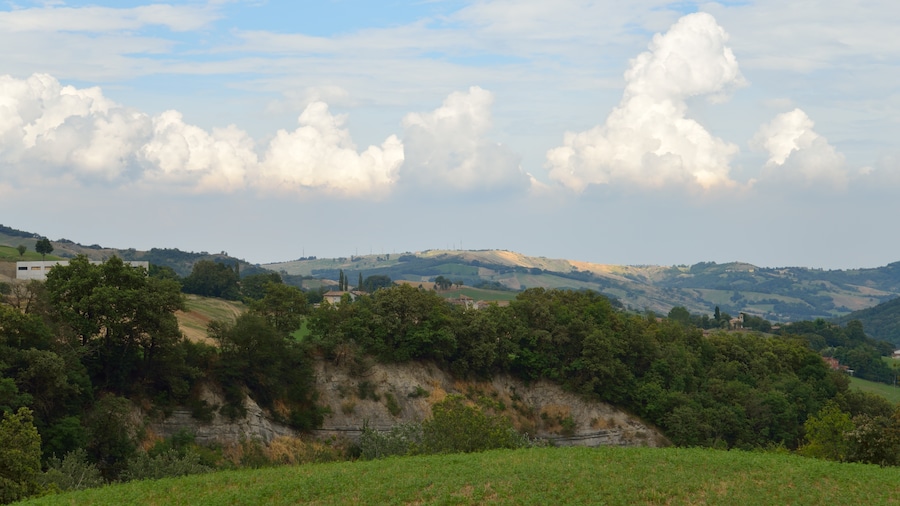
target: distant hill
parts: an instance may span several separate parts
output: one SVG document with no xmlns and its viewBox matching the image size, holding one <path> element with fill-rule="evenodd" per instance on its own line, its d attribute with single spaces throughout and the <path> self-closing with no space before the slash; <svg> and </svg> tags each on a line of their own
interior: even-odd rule
<svg viewBox="0 0 900 506">
<path fill-rule="evenodd" d="M 200 260 L 210 260 L 224 262 L 229 264 L 240 263 L 241 271 L 244 275 L 264 270 L 244 260 L 231 257 L 226 253 L 190 252 L 182 251 L 176 248 L 153 248 L 148 251 L 142 251 L 131 248 L 123 249 L 104 247 L 98 244 L 84 245 L 65 238 L 50 241 L 54 248 L 51 258 L 70 258 L 82 254 L 93 260 L 104 260 L 116 255 L 124 260 L 147 261 L 154 265 L 170 267 L 182 277 L 190 275 L 193 264 Z M 33 253 L 36 241 L 44 236 L 39 234 L 17 230 L 0 224 L 0 246 L 15 247 L 19 245 L 25 245 L 29 253 Z M 32 255 L 25 259 L 41 259 Z"/>
<path fill-rule="evenodd" d="M 873 307 L 856 311 L 835 319 L 835 322 L 844 325 L 851 320 L 858 320 L 862 323 L 867 335 L 873 338 L 890 342 L 900 346 L 900 298 L 895 298 L 886 302 Z"/>
<path fill-rule="evenodd" d="M 423 282 L 442 276 L 475 287 L 503 288 L 516 291 L 531 287 L 585 289 L 595 290 L 618 300 L 626 307 L 637 311 L 650 310 L 665 315 L 673 306 L 683 306 L 693 313 L 712 314 L 716 306 L 733 315 L 743 312 L 777 322 L 839 317 L 854 311 L 874 306 L 900 295 L 900 262 L 874 269 L 828 270 L 795 267 L 765 268 L 738 262 L 722 264 L 704 262 L 689 266 L 620 266 L 527 256 L 503 250 L 470 251 L 431 250 L 417 253 L 356 256 L 326 259 L 309 258 L 263 265 L 267 268 L 288 274 L 337 279 L 340 269 L 353 281 L 360 272 L 365 276 L 376 274 L 387 275 L 396 280 Z"/>
<path fill-rule="evenodd" d="M 323 259 L 308 257 L 290 261 L 259 265 L 231 257 L 225 253 L 187 252 L 176 249 L 154 248 L 148 251 L 85 246 L 65 238 L 53 241 L 55 255 L 65 258 L 83 254 L 98 261 L 116 255 L 126 260 L 144 260 L 156 265 L 172 267 L 180 276 L 188 276 L 194 263 L 200 260 L 212 260 L 230 263 L 239 262 L 243 275 L 267 269 L 281 273 L 287 282 L 309 288 L 333 285 L 342 270 L 353 285 L 360 276 L 385 275 L 394 280 L 426 283 L 442 276 L 467 288 L 479 288 L 493 292 L 504 290 L 514 293 L 532 287 L 595 290 L 619 301 L 626 309 L 666 314 L 673 306 L 683 306 L 692 313 L 712 315 L 716 307 L 734 316 L 742 312 L 776 322 L 840 318 L 853 312 L 874 307 L 900 296 L 900 261 L 875 269 L 827 270 L 798 267 L 765 268 L 739 262 L 723 263 L 703 262 L 688 266 L 622 266 L 529 256 L 505 250 L 430 250 L 414 253 L 367 255 Z M 40 235 L 0 225 L 0 246 L 26 245 L 31 252 Z M 900 344 L 900 333 L 888 324 L 867 323 L 867 313 L 860 317 L 871 336 Z"/>
</svg>

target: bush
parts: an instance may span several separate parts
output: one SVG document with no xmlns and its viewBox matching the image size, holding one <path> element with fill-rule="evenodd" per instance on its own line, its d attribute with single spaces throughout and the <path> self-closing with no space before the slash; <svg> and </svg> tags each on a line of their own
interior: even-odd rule
<svg viewBox="0 0 900 506">
<path fill-rule="evenodd" d="M 364 425 L 358 444 L 360 449 L 360 459 L 369 460 L 394 456 L 402 456 L 416 453 L 421 445 L 422 439 L 422 423 L 409 423 L 395 426 L 388 432 L 381 432 Z"/>
<path fill-rule="evenodd" d="M 200 454 L 190 449 L 183 452 L 171 449 L 152 457 L 149 453 L 142 452 L 128 461 L 127 467 L 122 474 L 122 479 L 126 481 L 150 479 L 159 479 L 169 477 L 174 477 L 211 472 L 213 469 L 202 464 Z"/>
<path fill-rule="evenodd" d="M 423 433 L 422 448 L 423 453 L 441 453 L 474 452 L 503 448 L 518 448 L 528 446 L 528 440 L 514 429 L 510 420 L 504 416 L 486 414 L 476 407 L 466 405 L 465 398 L 459 395 L 451 395 L 433 407 L 433 416 L 422 424 Z"/>
<path fill-rule="evenodd" d="M 77 449 L 68 453 L 61 459 L 53 457 L 48 460 L 48 469 L 40 476 L 39 481 L 44 488 L 61 492 L 79 490 L 98 487 L 102 486 L 105 482 L 97 466 L 87 461 L 87 452 L 83 449 Z"/>
</svg>

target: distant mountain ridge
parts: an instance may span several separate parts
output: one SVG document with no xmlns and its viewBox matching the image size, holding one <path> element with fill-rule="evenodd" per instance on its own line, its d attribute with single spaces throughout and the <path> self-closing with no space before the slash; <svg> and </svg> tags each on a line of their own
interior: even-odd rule
<svg viewBox="0 0 900 506">
<path fill-rule="evenodd" d="M 666 314 L 673 306 L 682 306 L 696 314 L 712 314 L 716 306 L 733 316 L 743 312 L 775 322 L 840 318 L 855 311 L 871 308 L 900 296 L 900 261 L 876 269 L 828 270 L 797 267 L 764 268 L 741 262 L 724 263 L 702 262 L 689 266 L 623 266 L 529 256 L 505 250 L 429 250 L 413 253 L 366 255 L 323 259 L 312 257 L 261 265 L 230 257 L 226 253 L 186 252 L 176 249 L 156 248 L 146 251 L 85 246 L 63 239 L 54 242 L 54 253 L 64 257 L 85 254 L 92 259 L 103 259 L 115 255 L 127 260 L 145 260 L 157 265 L 171 267 L 181 276 L 188 275 L 194 262 L 205 259 L 240 264 L 242 275 L 265 269 L 281 273 L 292 282 L 311 277 L 337 281 L 341 271 L 354 283 L 358 276 L 385 275 L 395 280 L 426 282 L 441 276 L 468 286 L 517 291 L 533 287 L 595 290 L 619 301 L 628 309 Z M 42 236 L 0 226 L 0 245 L 14 245 Z M 872 335 L 900 343 L 900 337 L 882 337 L 874 327 L 865 326 Z"/>
</svg>

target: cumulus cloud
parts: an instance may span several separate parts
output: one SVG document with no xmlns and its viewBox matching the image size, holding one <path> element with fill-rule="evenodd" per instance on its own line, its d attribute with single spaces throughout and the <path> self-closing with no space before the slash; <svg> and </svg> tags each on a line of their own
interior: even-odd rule
<svg viewBox="0 0 900 506">
<path fill-rule="evenodd" d="M 146 162 L 146 171 L 143 176 L 144 181 L 167 184 L 178 183 L 190 186 L 195 191 L 233 191 L 244 187 L 247 172 L 257 165 L 257 159 L 253 140 L 244 132 L 232 126 L 222 129 L 214 129 L 211 134 L 196 126 L 185 124 L 179 111 L 167 111 L 153 119 L 153 134 L 151 139 L 139 149 L 139 154 Z"/>
<path fill-rule="evenodd" d="M 291 132 L 281 130 L 264 150 L 266 156 L 260 161 L 257 145 L 248 134 L 233 125 L 208 131 L 186 123 L 179 111 L 167 111 L 155 117 L 123 107 L 104 97 L 99 88 L 78 89 L 61 85 L 53 76 L 36 74 L 24 80 L 0 75 L 0 184 L 24 185 L 53 178 L 81 183 L 172 187 L 191 192 L 232 192 L 246 187 L 287 192 L 309 189 L 325 190 L 332 194 L 355 196 L 384 194 L 395 181 L 398 169 L 403 160 L 403 145 L 396 136 L 391 136 L 379 147 L 371 146 L 361 153 L 357 152 L 348 131 L 342 128 L 343 117 L 332 116 L 323 102 L 311 103 L 299 118 L 300 127 Z"/>
<path fill-rule="evenodd" d="M 768 152 L 769 158 L 760 177 L 767 180 L 809 184 L 814 183 L 822 183 L 838 188 L 846 186 L 848 179 L 845 158 L 830 145 L 826 139 L 813 130 L 814 123 L 803 110 L 796 108 L 791 111 L 777 115 L 771 122 L 763 124 L 750 142 L 751 147 Z"/>
<path fill-rule="evenodd" d="M 103 96 L 99 88 L 76 89 L 70 86 L 63 86 L 54 78 L 45 74 L 36 74 L 22 81 L 8 76 L 0 76 L 0 162 L 7 168 L 0 170 L 11 178 L 11 169 L 21 169 L 26 166 L 33 171 L 52 173 L 68 170 L 78 177 L 86 179 L 114 180 L 123 176 L 128 166 L 134 163 L 134 144 L 149 133 L 149 117 L 118 106 Z"/>
<path fill-rule="evenodd" d="M 644 187 L 660 187 L 671 183 L 706 189 L 733 184 L 729 176 L 731 158 L 738 152 L 737 146 L 713 136 L 698 122 L 687 117 L 687 98 L 705 96 L 712 102 L 720 102 L 735 88 L 745 83 L 733 53 L 726 45 L 728 36 L 711 15 L 696 13 L 680 18 L 665 34 L 654 35 L 647 51 L 632 60 L 625 77 L 627 83 L 620 103 L 610 114 L 605 123 L 585 132 L 565 134 L 563 146 L 548 151 L 547 158 L 551 178 L 576 191 L 581 191 L 590 184 L 629 184 Z"/>
<path fill-rule="evenodd" d="M 485 138 L 492 122 L 491 109 L 494 99 L 492 93 L 474 85 L 466 92 L 453 92 L 445 99 L 440 107 L 428 113 L 411 113 L 403 118 L 406 159 L 402 168 L 402 177 L 404 181 L 415 185 L 428 187 L 436 185 L 455 190 L 485 190 L 528 185 L 529 178 L 520 168 L 518 157 L 501 144 Z"/>
<path fill-rule="evenodd" d="M 280 130 L 271 142 L 261 167 L 260 184 L 265 188 L 285 191 L 309 189 L 316 189 L 352 195 L 382 195 L 389 190 L 396 179 L 397 171 L 404 158 L 404 146 L 397 137 L 392 134 L 380 147 L 370 146 L 362 153 L 358 153 L 348 131 L 342 127 L 345 118 L 330 114 L 327 104 L 315 101 L 306 108 L 299 118 L 299 127 L 291 132 Z"/>
</svg>

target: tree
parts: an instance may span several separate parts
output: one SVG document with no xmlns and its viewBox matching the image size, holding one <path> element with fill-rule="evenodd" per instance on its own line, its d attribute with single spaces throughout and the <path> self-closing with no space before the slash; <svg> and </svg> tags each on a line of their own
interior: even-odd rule
<svg viewBox="0 0 900 506">
<path fill-rule="evenodd" d="M 45 286 L 54 317 L 64 324 L 84 351 L 83 360 L 96 386 L 122 393 L 134 392 L 145 381 L 157 381 L 166 368 L 161 368 L 177 350 L 182 338 L 174 312 L 184 309 L 184 298 L 175 281 L 147 277 L 145 269 L 133 267 L 114 257 L 100 265 L 92 265 L 85 256 L 79 255 L 66 266 L 57 266 L 48 274 Z"/>
<path fill-rule="evenodd" d="M 15 414 L 5 413 L 0 424 L 0 503 L 4 504 L 20 500 L 37 493 L 40 489 L 38 480 L 41 469 L 41 441 L 39 433 L 33 423 L 32 413 L 29 409 L 22 407 Z"/>
<path fill-rule="evenodd" d="M 830 401 L 816 414 L 808 418 L 804 425 L 806 436 L 807 444 L 800 448 L 800 453 L 807 456 L 829 460 L 842 461 L 847 459 L 850 449 L 850 442 L 847 437 L 848 433 L 854 429 L 854 425 L 849 415 L 841 410 L 836 403 Z"/>
<path fill-rule="evenodd" d="M 286 336 L 297 330 L 301 327 L 304 315 L 308 313 L 309 307 L 306 296 L 303 292 L 295 287 L 279 283 L 270 282 L 264 286 L 264 295 L 261 299 L 251 302 L 251 312 L 264 317 L 270 325 L 276 328 Z"/>
<path fill-rule="evenodd" d="M 192 273 L 183 280 L 183 292 L 205 296 L 217 297 L 229 300 L 240 300 L 239 277 L 236 271 L 223 263 L 207 260 L 200 260 L 193 265 Z"/>
<path fill-rule="evenodd" d="M 23 256 L 27 249 L 25 245 L 21 245 L 21 244 L 17 246 L 17 250 L 21 258 L 22 255 Z"/>
<path fill-rule="evenodd" d="M 438 290 L 446 290 L 451 287 L 453 283 L 448 279 L 441 275 L 434 278 L 434 283 Z"/>
<path fill-rule="evenodd" d="M 35 251 L 42 255 L 42 260 L 44 260 L 46 254 L 51 254 L 54 248 L 48 238 L 43 238 L 38 240 L 35 246 Z"/>
<path fill-rule="evenodd" d="M 687 309 L 682 306 L 676 306 L 671 309 L 667 316 L 669 320 L 680 323 L 685 326 L 689 326 L 691 323 L 691 316 Z"/>
<path fill-rule="evenodd" d="M 358 291 L 362 291 L 363 289 L 363 279 L 362 272 L 360 272 L 358 276 L 358 280 L 357 289 Z"/>
<path fill-rule="evenodd" d="M 262 299 L 266 294 L 266 288 L 269 283 L 282 284 L 283 282 L 281 275 L 275 272 L 261 272 L 245 276 L 241 281 L 241 292 L 245 303 L 248 302 Z"/>
<path fill-rule="evenodd" d="M 363 290 L 369 293 L 373 293 L 380 288 L 386 288 L 392 286 L 392 281 L 390 277 L 386 275 L 373 275 L 366 277 L 363 283 Z"/>
</svg>

